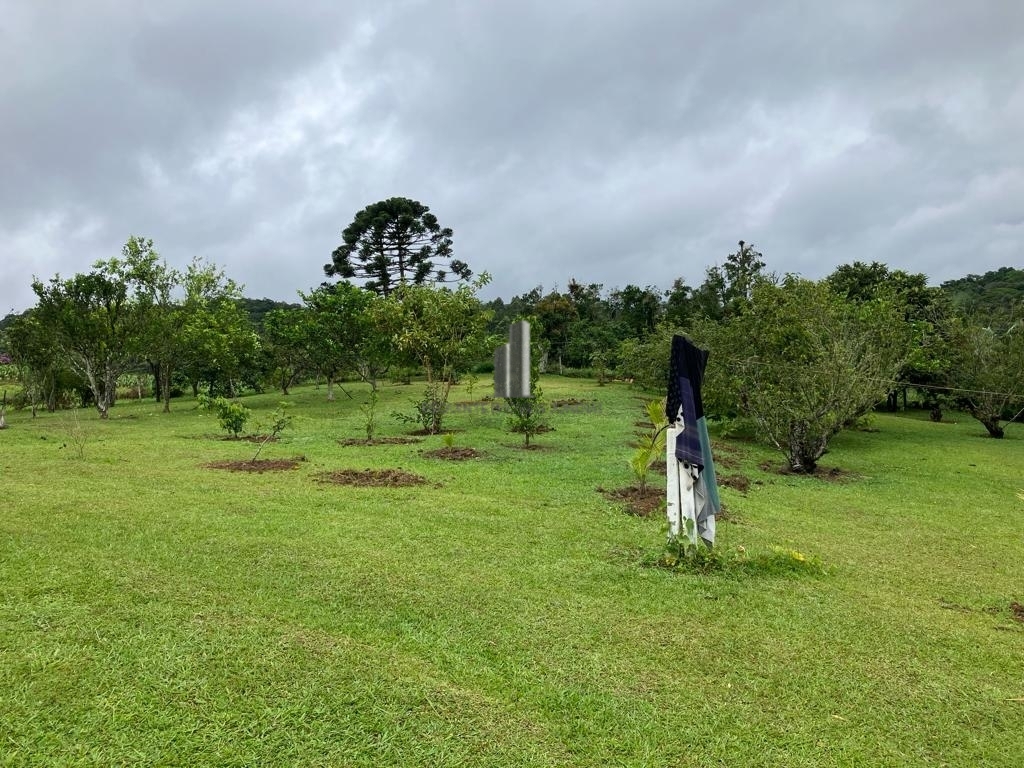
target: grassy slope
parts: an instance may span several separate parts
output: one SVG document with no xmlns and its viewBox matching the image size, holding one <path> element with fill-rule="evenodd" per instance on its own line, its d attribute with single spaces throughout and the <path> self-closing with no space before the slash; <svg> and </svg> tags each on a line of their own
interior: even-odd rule
<svg viewBox="0 0 1024 768">
<path fill-rule="evenodd" d="M 738 519 L 720 526 L 721 545 L 759 551 L 776 544 L 820 557 L 830 570 L 819 577 L 685 576 L 642 567 L 639 561 L 661 547 L 662 523 L 626 516 L 592 489 L 627 484 L 627 443 L 640 412 L 630 390 L 554 378 L 544 381 L 548 397 L 597 397 L 600 414 L 555 414 L 556 431 L 538 439 L 551 450 L 523 452 L 497 415 L 455 414 L 456 443 L 487 451 L 486 459 L 457 464 L 419 456 L 441 438 L 410 446 L 340 447 L 334 438 L 359 435 L 360 419 L 352 400 L 323 403 L 323 390 L 301 389 L 290 398 L 299 417 L 287 438 L 264 449 L 264 457 L 307 456 L 296 472 L 247 475 L 201 469 L 204 460 L 252 456 L 253 445 L 214 440 L 215 422 L 181 401 L 167 417 L 149 403 L 120 403 L 108 424 L 83 411 L 84 459 L 67 442 L 68 416 L 12 414 L 0 443 L 0 764 L 75 763 L 378 765 L 1020 765 L 1023 753 L 1024 630 L 1006 611 L 1011 599 L 1024 600 L 1024 504 L 1016 498 L 1024 465 L 1024 431 L 1011 425 L 1003 442 L 983 438 L 975 421 L 936 425 L 908 417 L 878 416 L 878 432 L 844 433 L 824 462 L 863 476 L 845 484 L 767 474 L 757 467 L 775 456 L 753 445 L 738 445 L 753 486 L 746 496 L 725 488 L 722 497 Z M 434 485 L 408 489 L 358 489 L 319 485 L 311 477 L 322 469 L 398 466 L 424 474 Z M 382 433 L 401 433 L 387 414 L 406 405 L 413 388 L 384 387 Z M 267 414 L 280 397 L 248 397 L 248 405 Z"/>
</svg>

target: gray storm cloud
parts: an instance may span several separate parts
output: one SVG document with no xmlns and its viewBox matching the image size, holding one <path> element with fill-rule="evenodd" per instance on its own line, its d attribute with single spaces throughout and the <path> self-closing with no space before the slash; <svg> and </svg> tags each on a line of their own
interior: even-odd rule
<svg viewBox="0 0 1024 768">
<path fill-rule="evenodd" d="M 116 3 L 40 3 L 0 3 L 0 314 L 31 305 L 30 279 L 85 270 L 94 260 L 114 256 L 130 233 L 151 236 L 168 262 L 183 266 L 194 254 L 213 260 L 255 295 L 287 299 L 323 280 L 322 267 L 357 209 L 395 194 L 423 200 L 454 233 L 457 255 L 496 278 L 488 293 L 509 296 L 539 284 L 565 284 L 569 276 L 613 286 L 629 282 L 667 286 L 678 276 L 694 285 L 743 238 L 756 244 L 773 270 L 817 277 L 856 258 L 927 273 L 934 282 L 1024 261 L 1024 5 L 1017 3 L 776 3 L 754 11 L 748 3 L 607 2 L 601 3 L 162 3 L 149 8 Z"/>
</svg>

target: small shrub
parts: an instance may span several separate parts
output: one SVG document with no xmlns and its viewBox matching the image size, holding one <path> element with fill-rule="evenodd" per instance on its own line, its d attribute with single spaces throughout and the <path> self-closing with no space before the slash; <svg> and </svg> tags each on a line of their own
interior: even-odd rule
<svg viewBox="0 0 1024 768">
<path fill-rule="evenodd" d="M 522 398 L 504 398 L 510 413 L 507 420 L 508 426 L 511 432 L 524 435 L 525 447 L 529 447 L 531 438 L 547 426 L 548 407 L 543 398 L 543 393 L 541 387 L 533 384 L 531 397 Z M 535 381 L 531 378 L 531 384 Z"/>
<path fill-rule="evenodd" d="M 703 573 L 720 570 L 725 566 L 726 560 L 721 550 L 707 545 L 697 536 L 695 541 L 691 541 L 694 527 L 694 520 L 686 519 L 686 534 L 669 538 L 664 552 L 659 561 L 659 565 L 675 570 L 679 570 Z"/>
<path fill-rule="evenodd" d="M 607 382 L 607 374 L 610 366 L 608 353 L 603 351 L 593 352 L 590 358 L 591 365 L 598 379 L 598 386 L 605 386 Z"/>
<path fill-rule="evenodd" d="M 637 486 L 642 494 L 647 489 L 647 479 L 651 465 L 664 453 L 666 445 L 665 429 L 667 421 L 664 415 L 664 401 L 649 401 L 644 406 L 645 412 L 651 424 L 649 433 L 642 435 L 639 443 L 628 463 L 637 481 Z"/>
<path fill-rule="evenodd" d="M 198 401 L 200 410 L 211 410 L 215 412 L 221 428 L 228 432 L 235 438 L 239 437 L 251 415 L 251 411 L 241 403 L 223 397 L 211 398 L 205 394 L 199 394 Z"/>
<path fill-rule="evenodd" d="M 291 425 L 292 421 L 292 417 L 285 411 L 289 404 L 282 401 L 271 415 L 271 419 L 268 425 L 259 427 L 259 432 L 265 432 L 263 439 L 260 442 L 257 450 L 251 461 L 255 463 L 259 455 L 266 443 L 277 438 L 281 432 Z"/>
<path fill-rule="evenodd" d="M 393 417 L 402 422 L 420 424 L 424 432 L 428 434 L 436 434 L 440 432 L 447 405 L 444 391 L 440 383 L 435 382 L 427 385 L 423 398 L 417 401 L 412 401 L 415 409 L 415 414 L 411 415 L 397 411 L 392 413 Z"/>
<path fill-rule="evenodd" d="M 360 406 L 360 410 L 364 417 L 364 426 L 367 442 L 371 442 L 374 436 L 376 424 L 376 411 L 379 400 L 379 396 L 376 389 L 372 389 L 366 403 Z"/>
<path fill-rule="evenodd" d="M 70 415 L 66 417 L 62 415 L 60 422 L 66 439 L 60 448 L 66 448 L 70 446 L 74 451 L 79 459 L 84 459 L 84 454 L 89 435 L 83 427 L 79 419 L 77 408 L 73 408 L 68 411 Z"/>
</svg>

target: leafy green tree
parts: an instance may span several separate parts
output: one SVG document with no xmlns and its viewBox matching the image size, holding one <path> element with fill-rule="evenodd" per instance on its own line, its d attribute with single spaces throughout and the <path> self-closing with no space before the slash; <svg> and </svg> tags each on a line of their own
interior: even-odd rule
<svg viewBox="0 0 1024 768">
<path fill-rule="evenodd" d="M 12 317 L 4 332 L 6 346 L 17 369 L 24 393 L 34 418 L 41 403 L 50 412 L 56 410 L 61 391 L 62 372 L 66 369 L 66 361 L 57 339 L 48 327 L 40 320 L 37 309 L 31 309 L 16 317 Z"/>
<path fill-rule="evenodd" d="M 838 294 L 855 303 L 871 302 L 882 299 L 891 302 L 898 310 L 907 329 L 912 335 L 910 351 L 897 375 L 898 380 L 888 395 L 889 409 L 896 410 L 898 403 L 898 396 L 901 392 L 906 405 L 907 384 L 919 386 L 926 394 L 926 404 L 934 411 L 940 407 L 938 391 L 950 384 L 951 366 L 949 328 L 954 316 L 949 300 L 940 289 L 927 286 L 927 275 L 889 269 L 886 265 L 876 262 L 866 264 L 860 261 L 838 267 L 826 280 Z"/>
<path fill-rule="evenodd" d="M 989 325 L 965 324 L 954 334 L 954 349 L 953 382 L 958 389 L 957 395 L 964 408 L 977 420 L 984 425 L 989 435 L 994 438 L 1003 438 L 1005 433 L 1001 421 L 1011 418 L 1024 406 L 1024 312 L 1018 310 L 1016 317 L 1002 327 Z"/>
<path fill-rule="evenodd" d="M 683 327 L 687 325 L 694 313 L 693 298 L 693 289 L 686 284 L 683 278 L 676 278 L 673 282 L 672 288 L 665 292 L 664 320 L 672 325 Z"/>
<path fill-rule="evenodd" d="M 307 351 L 313 363 L 327 380 L 328 387 L 327 400 L 334 400 L 333 382 L 344 370 L 354 371 L 376 391 L 379 377 L 385 375 L 395 355 L 392 340 L 391 319 L 385 307 L 386 299 L 345 282 L 334 284 L 324 284 L 302 297 L 308 311 L 308 332 Z"/>
<path fill-rule="evenodd" d="M 789 276 L 779 286 L 765 281 L 755 286 L 748 305 L 724 324 L 704 323 L 693 330 L 697 341 L 712 350 L 704 388 L 706 409 L 720 413 L 735 410 L 752 421 L 759 436 L 786 455 L 791 470 L 812 473 L 833 436 L 870 410 L 884 396 L 906 356 L 910 340 L 897 307 L 883 299 L 855 304 L 838 296 L 829 285 Z"/>
<path fill-rule="evenodd" d="M 621 290 L 613 291 L 610 302 L 615 316 L 623 324 L 627 335 L 642 339 L 654 330 L 662 313 L 661 301 L 659 291 L 651 286 L 643 288 L 633 285 L 628 285 Z"/>
<path fill-rule="evenodd" d="M 213 389 L 220 389 L 233 396 L 247 368 L 253 365 L 260 351 L 259 340 L 247 313 L 239 303 L 242 288 L 215 266 L 197 259 L 190 264 L 183 278 L 185 293 L 183 308 L 185 319 L 181 329 L 182 345 L 181 370 L 191 385 L 194 396 L 198 394 L 200 385 L 205 382 Z"/>
<path fill-rule="evenodd" d="M 564 354 L 570 338 L 570 334 L 573 324 L 580 319 L 574 302 L 567 296 L 553 291 L 537 302 L 535 309 L 535 316 L 540 326 L 537 335 L 555 355 L 561 372 Z"/>
<path fill-rule="evenodd" d="M 138 276 L 131 271 L 131 258 L 135 251 L 152 249 L 152 242 L 132 236 L 122 250 L 122 258 L 96 262 L 92 271 L 63 281 L 58 275 L 45 284 L 36 279 L 32 286 L 38 298 L 38 316 L 53 335 L 74 370 L 85 379 L 92 394 L 101 419 L 106 419 L 115 400 L 117 379 L 142 348 L 145 298 L 139 288 Z"/>
<path fill-rule="evenodd" d="M 332 262 L 324 266 L 327 276 L 366 279 L 365 288 L 388 297 L 399 285 L 412 284 L 418 285 L 428 281 L 443 282 L 452 276 L 456 279 L 469 279 L 472 273 L 465 262 L 452 258 L 452 229 L 442 227 L 428 207 L 417 201 L 399 196 L 372 204 L 357 213 L 353 221 L 343 232 L 343 244 L 332 253 Z"/>
<path fill-rule="evenodd" d="M 483 273 L 470 285 L 464 285 L 455 290 L 443 287 L 409 285 L 399 288 L 387 301 L 387 327 L 393 329 L 392 341 L 396 350 L 422 366 L 427 377 L 430 421 L 427 431 L 435 434 L 440 432 L 450 390 L 458 374 L 467 370 L 472 363 L 486 356 L 488 352 L 487 315 L 474 292 L 489 281 L 489 275 Z"/>
<path fill-rule="evenodd" d="M 538 286 L 523 294 L 515 296 L 506 303 L 500 297 L 485 304 L 485 308 L 491 315 L 488 327 L 488 332 L 493 334 L 504 335 L 507 331 L 510 324 L 518 319 L 522 319 L 536 315 L 536 305 L 544 297 L 542 286 Z"/>
<path fill-rule="evenodd" d="M 617 374 L 620 378 L 631 381 L 641 388 L 664 393 L 667 387 L 670 362 L 672 335 L 684 333 L 682 329 L 663 322 L 649 335 L 644 339 L 629 338 L 623 341 L 618 348 L 616 355 L 618 361 Z"/>
<path fill-rule="evenodd" d="M 183 351 L 182 329 L 186 320 L 182 305 L 174 295 L 181 285 L 182 275 L 159 258 L 152 241 L 134 237 L 129 239 L 123 252 L 123 260 L 116 266 L 130 276 L 135 285 L 139 328 L 138 353 L 147 359 L 154 375 L 156 396 L 163 404 L 163 412 L 170 412 L 171 384 L 172 375 Z"/>
<path fill-rule="evenodd" d="M 765 272 L 765 264 L 762 254 L 754 249 L 753 245 L 740 240 L 737 251 L 728 255 L 723 266 L 713 266 L 707 269 L 705 282 L 693 293 L 693 304 L 697 315 L 715 320 L 721 320 L 739 313 L 749 302 L 754 289 L 760 282 L 769 279 Z"/>
<path fill-rule="evenodd" d="M 310 362 L 307 347 L 310 335 L 308 310 L 300 308 L 295 309 L 276 309 L 268 312 L 264 318 L 262 345 L 264 351 L 268 356 L 276 374 L 283 394 L 288 396 L 289 390 Z"/>
</svg>

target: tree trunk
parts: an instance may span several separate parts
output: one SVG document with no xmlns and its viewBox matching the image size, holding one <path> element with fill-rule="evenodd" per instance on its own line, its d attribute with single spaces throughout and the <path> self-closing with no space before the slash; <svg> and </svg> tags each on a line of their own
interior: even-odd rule
<svg viewBox="0 0 1024 768">
<path fill-rule="evenodd" d="M 114 405 L 116 397 L 116 385 L 117 377 L 115 372 L 108 366 L 106 366 L 102 378 L 102 390 L 97 398 L 97 407 L 100 411 L 101 420 L 109 418 L 109 410 Z"/>
<path fill-rule="evenodd" d="M 101 386 L 103 380 L 97 377 L 91 366 L 85 366 L 85 373 L 89 389 L 91 392 L 98 412 L 101 419 L 107 419 L 107 409 L 106 396 Z"/>
<path fill-rule="evenodd" d="M 154 393 L 154 400 L 159 403 L 162 399 L 162 392 L 161 371 L 160 364 L 149 361 L 150 372 L 153 379 Z"/>
<path fill-rule="evenodd" d="M 334 386 L 333 375 L 326 375 L 327 397 L 327 402 L 334 402 L 335 400 Z"/>
<path fill-rule="evenodd" d="M 163 361 L 160 364 L 160 391 L 163 401 L 163 413 L 170 413 L 170 393 L 171 367 L 169 362 Z"/>
<path fill-rule="evenodd" d="M 813 436 L 809 434 L 808 424 L 802 422 L 795 422 L 790 425 L 789 443 L 787 454 L 789 465 L 792 471 L 800 473 L 813 474 L 817 467 L 817 461 L 824 453 L 827 447 L 827 436 Z"/>
<path fill-rule="evenodd" d="M 1001 439 L 1004 437 L 1004 430 L 999 423 L 1000 419 L 997 417 L 991 417 L 989 418 L 980 420 L 992 438 Z"/>
</svg>

